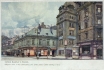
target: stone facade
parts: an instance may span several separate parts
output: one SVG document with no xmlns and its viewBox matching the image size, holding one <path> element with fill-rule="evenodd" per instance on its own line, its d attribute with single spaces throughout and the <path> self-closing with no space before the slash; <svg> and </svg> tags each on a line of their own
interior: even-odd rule
<svg viewBox="0 0 104 70">
<path fill-rule="evenodd" d="M 76 6 L 78 5 L 72 2 L 67 2 L 59 8 L 59 14 L 57 16 L 57 29 L 58 43 L 58 54 L 61 55 L 65 55 L 65 51 L 66 53 L 66 55 L 72 56 L 72 48 L 73 46 L 76 42 L 76 19 L 77 21 L 76 14 L 76 10 L 78 6 Z M 67 45 L 65 46 L 64 42 L 67 41 Z"/>
<path fill-rule="evenodd" d="M 59 14 L 57 16 L 57 30 L 58 42 L 58 46 L 59 54 L 61 55 L 60 49 L 61 50 L 65 50 L 61 52 L 63 53 L 63 55 L 67 54 L 69 52 L 65 53 L 65 52 L 69 47 L 72 51 L 73 45 L 77 44 L 79 47 L 79 57 L 87 56 L 93 58 L 91 59 L 95 58 L 94 59 L 100 56 L 102 59 L 102 52 L 99 55 L 99 51 L 97 51 L 97 48 L 99 48 L 98 50 L 101 50 L 101 52 L 103 47 L 102 44 L 103 33 L 102 30 L 103 30 L 102 25 L 103 25 L 102 22 L 103 24 L 102 17 L 102 2 L 67 2 L 59 8 Z M 68 44 L 65 48 L 64 42 L 65 42 L 66 39 Z M 70 32 L 71 30 L 71 34 Z M 70 53 L 71 55 L 71 52 Z"/>
</svg>

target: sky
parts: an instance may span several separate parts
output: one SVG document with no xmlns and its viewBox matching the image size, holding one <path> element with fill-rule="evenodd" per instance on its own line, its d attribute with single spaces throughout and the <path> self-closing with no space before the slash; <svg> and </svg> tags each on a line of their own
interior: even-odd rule
<svg viewBox="0 0 104 70">
<path fill-rule="evenodd" d="M 56 25 L 56 16 L 58 15 L 59 11 L 58 12 L 59 7 L 65 3 L 66 2 L 2 2 L 1 5 L 1 26 L 2 34 L 5 35 L 14 37 L 12 36 L 17 35 L 22 35 L 23 33 L 23 28 L 21 27 L 27 26 L 31 28 L 34 27 L 36 27 L 38 23 L 44 22 L 47 25 Z"/>
</svg>

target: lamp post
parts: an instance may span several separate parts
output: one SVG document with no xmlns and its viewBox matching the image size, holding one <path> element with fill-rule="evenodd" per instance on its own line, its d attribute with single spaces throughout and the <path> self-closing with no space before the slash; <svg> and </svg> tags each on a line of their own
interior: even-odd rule
<svg viewBox="0 0 104 70">
<path fill-rule="evenodd" d="M 39 59 L 39 55 L 38 46 L 38 28 L 37 31 L 37 50 L 36 48 L 37 52 L 36 50 L 37 55 L 37 59 Z"/>
</svg>

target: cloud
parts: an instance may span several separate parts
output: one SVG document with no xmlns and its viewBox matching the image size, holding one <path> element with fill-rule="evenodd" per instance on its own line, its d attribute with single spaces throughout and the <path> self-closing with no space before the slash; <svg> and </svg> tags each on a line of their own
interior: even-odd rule
<svg viewBox="0 0 104 70">
<path fill-rule="evenodd" d="M 45 22 L 45 24 L 52 25 L 50 24 L 55 25 L 56 23 L 56 16 L 58 15 L 58 11 L 59 5 L 60 7 L 63 3 L 64 5 L 64 2 L 2 2 L 1 5 L 1 17 L 2 29 L 15 29 L 20 28 L 26 25 L 32 27 L 30 26 L 35 26 L 33 27 L 37 26 L 38 23 Z"/>
</svg>

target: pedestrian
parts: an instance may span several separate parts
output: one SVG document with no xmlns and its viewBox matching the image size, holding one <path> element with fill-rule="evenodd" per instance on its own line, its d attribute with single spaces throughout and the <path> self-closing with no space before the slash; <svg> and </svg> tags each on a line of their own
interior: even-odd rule
<svg viewBox="0 0 104 70">
<path fill-rule="evenodd" d="M 28 53 L 28 58 L 30 55 L 30 53 Z"/>
</svg>

